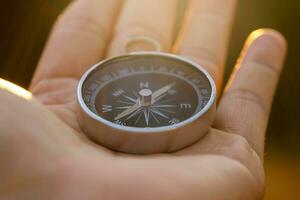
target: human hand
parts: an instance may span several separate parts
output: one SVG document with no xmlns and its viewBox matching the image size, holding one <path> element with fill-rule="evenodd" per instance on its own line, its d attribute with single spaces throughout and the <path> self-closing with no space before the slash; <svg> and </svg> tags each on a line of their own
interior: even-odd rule
<svg viewBox="0 0 300 200">
<path fill-rule="evenodd" d="M 133 36 L 145 36 L 155 39 L 160 43 L 163 51 L 172 52 L 193 59 L 209 71 L 215 81 L 220 95 L 222 84 L 224 65 L 236 0 L 199 0 L 191 1 L 189 21 L 181 33 L 176 45 L 172 45 L 176 5 L 174 0 L 127 0 L 121 13 L 115 29 L 113 29 L 122 0 L 76 0 L 59 19 L 51 35 L 32 82 L 31 88 L 34 98 L 28 95 L 24 99 L 14 95 L 18 90 L 8 91 L 0 89 L 0 200 L 13 200 L 54 199 L 59 200 L 108 199 L 152 199 L 174 200 L 178 199 L 233 200 L 262 199 L 264 186 L 263 158 L 265 133 L 272 100 L 284 59 L 286 48 L 285 39 L 278 33 L 271 30 L 259 30 L 251 34 L 247 41 L 224 92 L 220 97 L 215 122 L 207 135 L 195 144 L 172 154 L 133 155 L 114 152 L 91 142 L 80 129 L 80 116 L 77 116 L 76 88 L 79 78 L 88 67 L 107 56 L 122 54 L 124 46 Z M 139 42 L 132 47 L 136 50 L 148 50 L 149 44 Z M 11 88 L 3 83 L 2 87 Z"/>
</svg>

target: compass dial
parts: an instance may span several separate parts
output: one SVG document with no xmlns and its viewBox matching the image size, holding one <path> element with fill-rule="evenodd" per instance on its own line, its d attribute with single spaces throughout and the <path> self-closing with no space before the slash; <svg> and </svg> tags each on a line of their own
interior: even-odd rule
<svg viewBox="0 0 300 200">
<path fill-rule="evenodd" d="M 111 60 L 102 63 L 100 67 L 93 68 L 83 83 L 81 91 L 83 100 L 88 109 L 98 117 L 112 124 L 122 126 L 140 128 L 153 128 L 171 126 L 186 121 L 198 113 L 206 107 L 212 96 L 212 88 L 211 81 L 207 78 L 206 74 L 199 69 L 189 63 L 182 60 L 171 59 L 167 57 L 151 55 L 135 56 L 133 57 L 129 56 Z"/>
</svg>

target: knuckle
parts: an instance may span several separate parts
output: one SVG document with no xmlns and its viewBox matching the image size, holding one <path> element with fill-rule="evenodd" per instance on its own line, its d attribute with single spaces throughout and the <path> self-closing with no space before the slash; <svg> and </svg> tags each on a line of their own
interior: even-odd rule
<svg viewBox="0 0 300 200">
<path fill-rule="evenodd" d="M 232 153 L 237 157 L 243 156 L 244 157 L 248 157 L 253 154 L 253 150 L 250 144 L 247 140 L 247 139 L 242 136 L 238 135 L 234 135 L 232 138 L 231 145 Z"/>
<path fill-rule="evenodd" d="M 279 77 L 280 73 L 280 69 L 279 71 L 278 68 L 274 65 L 269 64 L 265 62 L 251 61 L 253 62 L 248 62 L 247 65 L 254 66 L 256 66 L 259 70 L 260 68 L 260 71 L 265 73 L 269 76 L 268 77 L 272 76 L 275 77 Z"/>
<path fill-rule="evenodd" d="M 131 24 L 131 25 L 117 29 L 114 34 L 114 38 L 113 43 L 114 43 L 118 45 L 123 42 L 127 42 L 128 39 L 136 37 L 148 37 L 158 42 L 163 47 L 167 47 L 168 49 L 171 45 L 171 39 L 163 34 L 161 33 L 153 27 L 145 25 L 139 24 Z"/>
</svg>

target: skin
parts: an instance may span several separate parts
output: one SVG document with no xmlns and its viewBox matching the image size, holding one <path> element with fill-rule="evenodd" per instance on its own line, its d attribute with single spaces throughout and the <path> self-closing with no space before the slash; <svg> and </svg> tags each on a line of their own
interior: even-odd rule
<svg viewBox="0 0 300 200">
<path fill-rule="evenodd" d="M 253 32 L 247 40 L 230 79 L 221 95 L 224 66 L 236 2 L 235 0 L 189 0 L 190 5 L 179 35 L 174 45 L 173 38 L 177 1 L 169 0 L 130 0 L 126 1 L 112 0 L 77 0 L 60 16 L 54 28 L 36 71 L 30 90 L 33 96 L 24 93 L 9 84 L 2 83 L 0 93 L 0 200 L 32 200 L 36 199 L 51 200 L 114 199 L 151 200 L 156 199 L 169 200 L 192 200 L 196 199 L 217 200 L 245 200 L 262 199 L 264 191 L 264 173 L 263 169 L 264 139 L 273 97 L 283 64 L 286 50 L 286 42 L 279 32 L 268 29 L 263 29 Z M 176 53 L 194 60 L 206 68 L 215 80 L 219 93 L 219 101 L 215 121 L 207 135 L 197 143 L 180 151 L 169 154 L 143 155 L 131 155 L 114 152 L 90 141 L 81 130 L 75 91 L 79 78 L 87 68 L 105 57 L 122 54 L 127 41 L 134 36 L 146 36 L 157 40 L 161 45 L 163 51 Z M 139 42 L 133 45 L 136 51 L 142 50 L 150 44 Z"/>
</svg>

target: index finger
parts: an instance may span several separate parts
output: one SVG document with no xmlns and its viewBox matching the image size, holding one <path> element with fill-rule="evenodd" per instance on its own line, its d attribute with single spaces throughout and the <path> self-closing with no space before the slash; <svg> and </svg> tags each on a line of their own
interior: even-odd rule
<svg viewBox="0 0 300 200">
<path fill-rule="evenodd" d="M 120 0 L 112 0 L 108 1 L 104 0 L 78 0 L 73 2 L 59 18 L 53 30 L 42 56 L 39 63 L 32 82 L 32 86 L 36 85 L 41 80 L 47 78 L 57 78 L 64 77 L 79 78 L 86 69 L 100 60 L 104 55 L 106 48 L 112 29 L 115 20 L 120 6 Z"/>
</svg>

